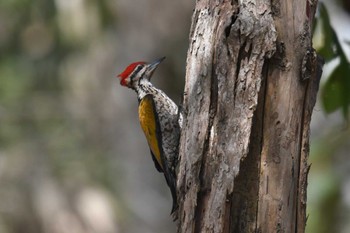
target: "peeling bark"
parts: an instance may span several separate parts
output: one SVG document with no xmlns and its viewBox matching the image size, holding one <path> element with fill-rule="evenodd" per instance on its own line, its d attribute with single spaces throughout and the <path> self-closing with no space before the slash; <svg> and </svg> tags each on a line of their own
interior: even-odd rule
<svg viewBox="0 0 350 233">
<path fill-rule="evenodd" d="M 308 144 L 310 119 L 318 87 L 317 64 L 311 45 L 311 24 L 314 12 L 315 4 L 311 6 L 308 1 L 248 0 L 237 1 L 213 0 L 198 0 L 193 14 L 187 62 L 186 81 L 183 108 L 184 121 L 180 144 L 180 162 L 178 174 L 179 233 L 198 232 L 304 232 L 305 218 Z"/>
</svg>

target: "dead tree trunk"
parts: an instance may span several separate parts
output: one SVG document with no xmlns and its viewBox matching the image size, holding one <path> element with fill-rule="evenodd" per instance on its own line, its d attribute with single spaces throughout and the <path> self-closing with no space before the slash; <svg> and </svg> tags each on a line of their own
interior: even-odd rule
<svg viewBox="0 0 350 233">
<path fill-rule="evenodd" d="M 316 5 L 314 0 L 271 1 L 265 0 L 243 0 L 237 1 L 215 0 L 197 0 L 193 16 L 187 62 L 185 93 L 183 106 L 184 114 L 184 124 L 180 145 L 180 163 L 178 175 L 179 213 L 178 233 L 201 232 L 294 232 L 303 233 L 305 228 L 306 188 L 308 168 L 307 160 L 308 154 L 309 126 L 319 82 L 319 78 L 316 74 L 317 59 L 311 44 L 311 26 Z"/>
</svg>

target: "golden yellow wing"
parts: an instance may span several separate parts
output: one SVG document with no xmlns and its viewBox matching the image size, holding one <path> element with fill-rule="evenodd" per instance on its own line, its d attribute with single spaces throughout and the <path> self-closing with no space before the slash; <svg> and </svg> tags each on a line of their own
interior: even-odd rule
<svg viewBox="0 0 350 233">
<path fill-rule="evenodd" d="M 158 171 L 163 171 L 162 157 L 162 151 L 160 147 L 161 143 L 160 127 L 158 120 L 154 101 L 152 95 L 147 95 L 140 101 L 138 110 L 139 114 L 139 119 L 140 123 L 145 135 L 149 146 L 151 151 L 152 157 L 155 163 L 155 165 Z"/>
</svg>

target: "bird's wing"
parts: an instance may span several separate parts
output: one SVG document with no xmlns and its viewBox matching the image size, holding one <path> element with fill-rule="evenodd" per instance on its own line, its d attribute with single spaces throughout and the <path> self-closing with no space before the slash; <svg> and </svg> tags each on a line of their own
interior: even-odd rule
<svg viewBox="0 0 350 233">
<path fill-rule="evenodd" d="M 148 94 L 140 101 L 139 106 L 139 117 L 140 123 L 148 142 L 151 152 L 153 160 L 158 171 L 163 172 L 167 183 L 170 188 L 173 200 L 173 205 L 171 213 L 175 212 L 178 206 L 177 204 L 176 189 L 176 180 L 174 172 L 169 168 L 168 164 L 165 159 L 163 150 L 162 145 L 162 137 L 160 125 L 156 109 L 156 106 L 152 95 Z"/>
<path fill-rule="evenodd" d="M 161 166 L 158 162 L 155 156 L 152 151 L 151 149 L 150 151 L 152 158 L 153 161 L 158 172 L 163 172 L 163 170 Z"/>
<path fill-rule="evenodd" d="M 164 159 L 163 151 L 161 146 L 162 144 L 161 131 L 157 113 L 154 100 L 150 93 L 140 100 L 138 111 L 139 111 L 139 117 L 140 123 L 145 135 L 151 151 L 152 158 L 158 171 L 163 172 L 163 164 Z"/>
</svg>

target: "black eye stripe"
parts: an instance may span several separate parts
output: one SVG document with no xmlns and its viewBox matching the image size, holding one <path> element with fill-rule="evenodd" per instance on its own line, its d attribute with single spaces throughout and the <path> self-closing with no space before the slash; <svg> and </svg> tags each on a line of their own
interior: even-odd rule
<svg viewBox="0 0 350 233">
<path fill-rule="evenodd" d="M 135 69 L 130 77 L 131 82 L 132 80 L 138 73 L 143 67 L 142 65 L 138 65 L 136 69 Z"/>
</svg>

